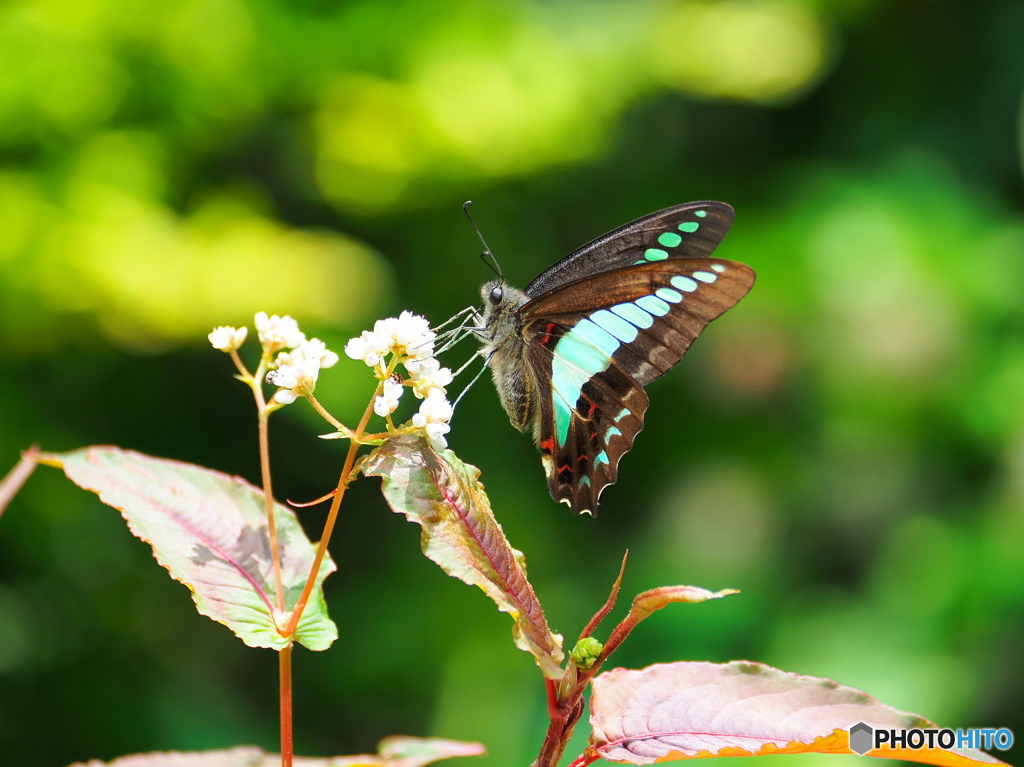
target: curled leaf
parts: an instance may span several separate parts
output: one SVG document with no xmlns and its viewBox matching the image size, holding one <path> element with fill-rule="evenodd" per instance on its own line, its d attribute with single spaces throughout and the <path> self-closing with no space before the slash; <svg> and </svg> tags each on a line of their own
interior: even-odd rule
<svg viewBox="0 0 1024 767">
<path fill-rule="evenodd" d="M 591 750 L 607 760 L 640 765 L 690 758 L 820 752 L 850 755 L 849 731 L 863 723 L 873 728 L 902 730 L 936 728 L 930 721 L 886 706 L 865 693 L 827 679 L 792 674 L 757 663 L 738 661 L 725 664 L 686 662 L 657 665 L 639 671 L 616 669 L 593 678 Z M 981 764 L 1002 765 L 1000 761 L 983 752 L 970 749 L 923 748 L 919 750 L 882 748 L 867 751 L 867 755 L 958 767 Z"/>
<path fill-rule="evenodd" d="M 628 560 L 628 549 L 624 554 L 618 575 L 605 602 L 595 615 L 593 616 L 580 634 L 580 639 L 590 637 L 597 628 L 614 607 L 618 596 Z"/>
<path fill-rule="evenodd" d="M 45 454 L 40 461 L 61 467 L 71 480 L 121 512 L 133 534 L 151 545 L 156 559 L 177 580 L 189 587 L 198 612 L 226 625 L 248 646 L 281 649 L 292 641 L 280 635 L 278 627 L 287 625 L 287 615 L 278 615 L 275 623 L 276 588 L 271 557 L 264 493 L 241 479 L 189 464 L 152 457 L 114 447 L 98 446 L 62 454 Z M 291 509 L 274 503 L 286 611 L 295 604 L 312 567 L 315 552 Z M 308 603 L 293 638 L 311 650 L 325 650 L 337 637 L 336 625 L 328 618 L 321 585 L 324 578 L 336 569 L 328 555 L 321 565 L 316 588 Z"/>
<path fill-rule="evenodd" d="M 409 520 L 422 526 L 421 544 L 424 554 L 451 575 L 480 588 L 504 611 L 512 615 L 514 641 L 519 648 L 532 654 L 545 676 L 555 680 L 563 675 L 561 638 L 549 629 L 541 606 L 527 578 L 520 559 L 522 555 L 511 547 L 494 517 L 479 477 L 479 470 L 462 462 L 449 450 L 437 454 L 419 435 L 408 435 L 389 441 L 369 455 L 363 468 L 365 475 L 382 477 L 384 496 L 393 510 L 406 515 Z"/>
<path fill-rule="evenodd" d="M 619 646 L 636 626 L 655 612 L 673 603 L 697 603 L 738 593 L 738 591 L 730 589 L 713 592 L 699 587 L 679 585 L 662 587 L 643 592 L 635 597 L 628 614 L 614 629 L 605 645 L 604 655 L 605 659 Z"/>
</svg>

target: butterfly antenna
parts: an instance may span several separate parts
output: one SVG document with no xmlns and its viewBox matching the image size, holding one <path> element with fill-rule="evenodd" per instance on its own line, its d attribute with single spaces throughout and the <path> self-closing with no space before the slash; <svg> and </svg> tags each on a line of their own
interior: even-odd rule
<svg viewBox="0 0 1024 767">
<path fill-rule="evenodd" d="M 484 247 L 484 251 L 481 255 L 481 259 L 498 275 L 499 279 L 503 281 L 503 275 L 499 264 L 487 244 L 479 228 L 473 219 L 469 211 L 469 207 L 473 201 L 467 201 L 463 207 L 464 212 L 480 239 Z"/>
</svg>

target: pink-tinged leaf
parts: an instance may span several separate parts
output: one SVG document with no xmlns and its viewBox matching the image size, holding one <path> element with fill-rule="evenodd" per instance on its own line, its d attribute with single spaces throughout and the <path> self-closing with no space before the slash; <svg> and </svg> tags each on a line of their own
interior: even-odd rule
<svg viewBox="0 0 1024 767">
<path fill-rule="evenodd" d="M 510 546 L 493 515 L 476 468 L 460 461 L 452 451 L 435 452 L 422 437 L 411 435 L 389 441 L 369 455 L 364 466 L 364 474 L 383 477 L 383 494 L 393 510 L 405 514 L 409 520 L 422 526 L 421 546 L 424 554 L 451 575 L 480 588 L 504 611 L 513 616 L 513 639 L 519 648 L 532 653 L 545 676 L 552 679 L 560 678 L 565 673 L 560 667 L 563 657 L 561 638 L 549 629 L 542 609 L 519 559 L 522 555 Z"/>
<path fill-rule="evenodd" d="M 327 757 L 294 757 L 293 765 L 299 767 L 422 767 L 440 760 L 458 757 L 484 755 L 485 750 L 482 744 L 433 738 L 420 738 L 397 736 L 381 740 L 377 755 L 366 755 Z M 97 760 L 74 764 L 69 767 L 281 767 L 281 757 L 276 754 L 269 754 L 255 747 L 237 747 L 232 749 L 200 752 L 157 752 L 120 757 L 108 763 Z"/>
<path fill-rule="evenodd" d="M 19 462 L 0 482 L 0 517 L 13 498 L 34 471 L 37 465 L 40 452 L 38 447 L 33 446 L 24 452 Z"/>
<path fill-rule="evenodd" d="M 275 615 L 276 597 L 264 493 L 241 479 L 181 462 L 155 458 L 109 446 L 97 446 L 62 454 L 46 454 L 40 461 L 63 468 L 67 476 L 80 487 L 96 493 L 103 502 L 120 510 L 132 533 L 152 546 L 155 558 L 177 580 L 189 587 L 198 612 L 226 625 L 249 646 L 281 649 L 290 643 L 276 628 L 287 625 L 287 615 Z M 295 604 L 312 567 L 315 551 L 291 510 L 275 502 L 275 517 L 279 542 L 286 611 Z M 321 565 L 316 586 L 293 638 L 311 650 L 325 650 L 337 637 L 336 625 L 328 618 L 321 587 L 323 579 L 336 568 L 328 555 Z"/>
<path fill-rule="evenodd" d="M 641 670 L 616 669 L 593 678 L 591 749 L 606 760 L 640 765 L 691 758 L 801 753 L 854 754 L 849 747 L 849 729 L 862 722 L 874 728 L 902 730 L 936 728 L 929 720 L 888 707 L 865 693 L 827 679 L 797 675 L 753 662 L 737 661 L 725 664 L 686 662 L 657 665 Z M 868 750 L 867 755 L 956 767 L 1004 764 L 982 751 L 967 749 L 881 749 Z"/>
<path fill-rule="evenodd" d="M 457 757 L 481 756 L 487 751 L 481 743 L 467 742 L 435 738 L 422 738 L 407 736 L 391 736 L 381 741 L 378 745 L 379 758 L 392 767 L 422 767 L 435 761 Z"/>
<path fill-rule="evenodd" d="M 605 645 L 602 657 L 606 658 L 617 649 L 633 629 L 641 622 L 657 611 L 673 603 L 697 603 L 738 593 L 736 590 L 728 589 L 717 592 L 712 592 L 699 587 L 679 585 L 662 587 L 643 592 L 635 597 L 628 614 L 614 629 Z"/>
</svg>

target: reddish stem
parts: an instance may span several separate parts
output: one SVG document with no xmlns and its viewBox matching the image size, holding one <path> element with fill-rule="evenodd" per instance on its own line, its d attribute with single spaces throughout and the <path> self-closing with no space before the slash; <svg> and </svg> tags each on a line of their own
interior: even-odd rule
<svg viewBox="0 0 1024 767">
<path fill-rule="evenodd" d="M 566 675 L 559 683 L 545 678 L 550 723 L 538 757 L 531 767 L 556 767 L 563 755 L 573 731 L 583 712 L 583 696 L 587 686 L 610 653 L 607 646 L 589 669 L 581 669 L 570 657 Z M 623 558 L 620 570 L 605 603 L 589 622 L 581 634 L 581 638 L 589 637 L 601 622 L 611 611 L 617 599 L 628 557 L 628 550 Z M 569 767 L 584 767 L 601 757 L 589 747 L 586 752 L 574 761 Z"/>
<path fill-rule="evenodd" d="M 549 678 L 545 678 L 546 689 L 547 693 L 547 702 L 549 718 L 553 720 L 559 715 L 558 707 L 557 688 L 557 683 Z"/>
<path fill-rule="evenodd" d="M 281 767 L 292 767 L 294 750 L 293 735 L 292 702 L 292 678 L 291 665 L 292 645 L 290 644 L 279 651 L 280 709 Z"/>
<path fill-rule="evenodd" d="M 349 482 L 359 445 L 360 439 L 373 412 L 373 400 L 372 398 L 356 429 L 354 438 L 351 442 L 328 515 L 309 576 L 297 603 L 292 612 L 291 618 L 282 635 L 289 637 L 293 635 L 299 623 L 303 611 L 311 595 L 337 519 L 339 509 Z"/>
<path fill-rule="evenodd" d="M 586 751 L 570 763 L 567 767 L 584 767 L 600 759 L 600 755 L 588 748 Z"/>
</svg>

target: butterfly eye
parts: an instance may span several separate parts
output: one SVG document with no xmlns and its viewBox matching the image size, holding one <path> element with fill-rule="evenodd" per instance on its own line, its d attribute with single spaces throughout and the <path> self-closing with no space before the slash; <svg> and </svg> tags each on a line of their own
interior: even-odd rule
<svg viewBox="0 0 1024 767">
<path fill-rule="evenodd" d="M 490 302 L 495 305 L 499 304 L 502 300 L 503 296 L 503 292 L 501 287 L 495 287 L 491 292 L 489 296 Z"/>
</svg>

